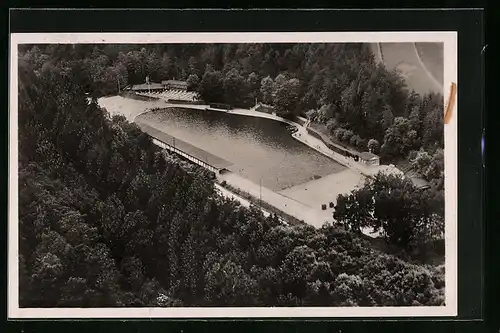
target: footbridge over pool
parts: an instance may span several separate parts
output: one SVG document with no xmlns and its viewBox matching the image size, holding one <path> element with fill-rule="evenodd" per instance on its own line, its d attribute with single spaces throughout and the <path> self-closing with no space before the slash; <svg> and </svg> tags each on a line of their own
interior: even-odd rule
<svg viewBox="0 0 500 333">
<path fill-rule="evenodd" d="M 143 132 L 147 133 L 152 139 L 153 143 L 162 148 L 172 152 L 213 172 L 220 174 L 230 170 L 228 168 L 232 163 L 186 142 L 178 139 L 149 125 L 137 122 L 137 124 Z"/>
</svg>

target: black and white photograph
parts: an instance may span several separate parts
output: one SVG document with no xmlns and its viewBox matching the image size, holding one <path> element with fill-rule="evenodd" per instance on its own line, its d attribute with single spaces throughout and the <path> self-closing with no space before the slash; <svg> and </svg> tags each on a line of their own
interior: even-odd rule
<svg viewBox="0 0 500 333">
<path fill-rule="evenodd" d="M 437 316 L 457 314 L 457 135 L 456 110 L 457 57 L 456 32 L 304 33 L 199 33 L 11 34 L 9 258 L 9 314 L 15 317 L 74 318 L 149 317 L 163 318 L 240 317 Z"/>
</svg>

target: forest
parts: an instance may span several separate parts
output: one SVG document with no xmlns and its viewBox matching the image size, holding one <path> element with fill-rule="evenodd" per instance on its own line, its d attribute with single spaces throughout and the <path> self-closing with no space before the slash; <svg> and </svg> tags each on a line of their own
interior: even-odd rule
<svg viewBox="0 0 500 333">
<path fill-rule="evenodd" d="M 111 116 L 98 106 L 96 96 L 117 92 L 111 88 L 112 79 L 100 75 L 121 72 L 129 83 L 142 81 L 142 74 L 149 73 L 150 61 L 118 63 L 124 54 L 151 56 L 162 53 L 134 51 L 128 47 L 48 45 L 20 49 L 19 71 L 19 307 L 82 307 L 271 306 L 427 306 L 444 304 L 444 272 L 441 268 L 409 261 L 374 249 L 354 227 L 324 225 L 320 230 L 308 225 L 284 226 L 274 214 L 266 218 L 256 206 L 248 209 L 215 193 L 212 176 L 207 171 L 183 163 L 159 150 L 145 133 L 121 116 Z M 214 70 L 224 70 L 226 61 L 240 49 L 236 46 L 224 53 L 207 54 L 203 48 L 197 65 L 189 58 L 185 65 L 204 68 L 203 58 L 215 57 Z M 277 67 L 297 65 L 276 64 L 277 59 L 272 57 L 261 63 L 242 57 L 249 62 L 240 70 L 258 70 L 258 76 L 276 74 Z M 375 216 L 380 224 L 408 220 L 408 209 L 415 208 L 412 198 L 402 196 L 406 205 L 391 216 Z M 176 71 L 185 76 L 181 54 L 173 52 L 160 60 L 170 65 L 163 67 L 167 76 Z M 432 176 L 439 172 L 430 155 L 423 152 L 414 152 L 415 163 Z M 340 209 L 338 218 L 347 226 L 362 215 L 356 209 L 354 220 L 347 204 L 343 218 Z M 390 206 L 391 191 L 381 191 L 380 203 Z M 386 236 L 389 241 L 399 241 L 396 228 Z M 370 185 L 375 187 L 396 181 L 383 179 Z M 425 216 L 429 221 L 439 214 L 438 210 Z M 408 184 L 401 183 L 398 188 L 409 190 Z M 181 46 L 190 50 L 201 46 Z M 134 63 L 137 71 L 129 71 Z M 407 235 L 408 228 L 398 234 Z"/>
</svg>

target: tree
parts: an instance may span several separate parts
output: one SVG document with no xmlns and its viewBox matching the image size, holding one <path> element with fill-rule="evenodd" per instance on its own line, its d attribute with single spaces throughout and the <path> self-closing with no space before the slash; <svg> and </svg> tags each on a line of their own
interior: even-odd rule
<svg viewBox="0 0 500 333">
<path fill-rule="evenodd" d="M 366 187 L 352 191 L 350 195 L 345 195 L 339 194 L 335 204 L 333 216 L 335 221 L 341 225 L 347 230 L 360 234 L 362 228 L 369 227 L 373 227 L 374 222 L 372 215 L 374 208 L 373 193 Z"/>
<path fill-rule="evenodd" d="M 305 298 L 307 287 L 307 279 L 311 271 L 312 266 L 316 259 L 315 256 L 314 251 L 305 245 L 303 246 L 295 247 L 285 258 L 280 268 L 284 279 L 284 291 L 290 293 L 300 299 Z"/>
<path fill-rule="evenodd" d="M 184 298 L 188 300 L 193 298 L 196 295 L 198 282 L 198 265 L 196 258 L 196 249 L 195 238 L 193 229 L 191 229 L 189 233 L 182 246 L 181 253 L 181 258 L 182 266 L 181 264 L 182 274 L 182 287 L 185 291 L 186 296 Z"/>
<path fill-rule="evenodd" d="M 195 57 L 191 56 L 188 61 L 189 75 L 196 75 L 197 77 L 198 71 L 198 63 Z"/>
<path fill-rule="evenodd" d="M 396 117 L 393 124 L 387 130 L 384 138 L 384 142 L 381 149 L 382 153 L 386 154 L 390 156 L 407 156 L 409 151 L 419 146 L 419 141 L 417 136 L 417 132 L 410 127 L 410 123 L 408 119 L 401 117 Z"/>
<path fill-rule="evenodd" d="M 144 269 L 143 265 L 140 259 L 136 257 L 132 256 L 133 257 L 128 257 L 124 258 L 121 262 L 121 273 L 125 279 L 127 284 L 131 290 L 137 291 L 140 290 L 145 280 Z"/>
<path fill-rule="evenodd" d="M 51 253 L 47 253 L 37 258 L 34 264 L 30 283 L 31 285 L 31 289 L 35 296 L 34 297 L 35 304 L 55 307 L 57 305 L 60 293 L 61 279 L 64 273 L 64 268 L 59 257 Z"/>
<path fill-rule="evenodd" d="M 188 88 L 187 86 L 188 91 L 197 91 L 200 80 L 197 74 L 190 74 L 187 80 Z"/>
<path fill-rule="evenodd" d="M 267 76 L 261 80 L 261 85 L 260 90 L 262 97 L 263 102 L 268 105 L 273 103 L 274 85 L 274 83 L 271 77 Z"/>
<path fill-rule="evenodd" d="M 380 146 L 379 142 L 375 139 L 370 139 L 367 145 L 369 152 L 377 154 L 380 148 Z"/>
<path fill-rule="evenodd" d="M 222 75 L 220 72 L 214 70 L 208 65 L 204 74 L 198 88 L 198 91 L 203 100 L 210 102 L 224 102 L 224 95 Z"/>
<path fill-rule="evenodd" d="M 87 281 L 85 278 L 77 277 L 70 277 L 66 282 L 64 287 L 62 288 L 61 293 L 60 300 L 58 304 L 59 306 L 68 307 L 77 307 L 81 306 L 86 303 L 86 299 L 85 295 L 88 289 Z"/>
<path fill-rule="evenodd" d="M 345 130 L 342 135 L 341 140 L 342 142 L 349 143 L 351 139 L 354 134 L 352 130 Z"/>
<path fill-rule="evenodd" d="M 328 105 L 324 105 L 318 110 L 318 114 L 317 118 L 320 122 L 325 123 L 329 120 L 331 120 L 334 116 L 334 110 L 333 105 L 329 104 Z"/>
<path fill-rule="evenodd" d="M 431 158 L 425 169 L 423 168 L 421 169 L 423 174 L 427 180 L 431 181 L 435 180 L 442 181 L 444 177 L 444 153 L 443 149 L 437 149 Z"/>
<path fill-rule="evenodd" d="M 350 145 L 354 147 L 362 147 L 362 140 L 363 140 L 360 136 L 356 134 L 351 137 L 349 141 Z"/>
<path fill-rule="evenodd" d="M 433 147 L 438 148 L 443 148 L 444 142 L 444 119 L 443 114 L 444 110 L 443 99 L 441 95 L 437 94 L 428 94 L 423 97 L 421 108 L 421 112 L 424 116 L 422 123 L 422 140 L 423 146 L 429 148 Z"/>
<path fill-rule="evenodd" d="M 168 237 L 168 257 L 170 269 L 170 289 L 175 290 L 178 288 L 179 282 L 177 278 L 179 273 L 178 271 L 179 263 L 178 251 L 179 249 L 179 241 L 180 243 L 179 235 L 181 227 L 181 216 L 178 212 L 172 220 L 169 230 Z"/>
<path fill-rule="evenodd" d="M 388 242 L 405 249 L 411 249 L 419 242 L 424 242 L 441 235 L 442 221 L 441 210 L 432 202 L 432 198 L 425 196 L 413 186 L 410 180 L 397 176 L 378 173 L 374 179 L 366 182 L 364 187 L 353 191 L 348 195 L 338 195 L 333 218 L 347 229 L 358 232 L 363 227 L 371 227 L 375 230 L 383 233 Z M 434 223 L 435 227 L 427 228 Z"/>
<path fill-rule="evenodd" d="M 205 299 L 216 305 L 235 306 L 240 306 L 244 304 L 254 304 L 258 290 L 256 281 L 246 274 L 241 266 L 229 260 L 220 260 L 207 265 L 207 271 L 205 275 Z"/>
<path fill-rule="evenodd" d="M 355 275 L 350 275 L 343 273 L 337 276 L 334 283 L 334 290 L 332 291 L 332 295 L 335 303 L 341 306 L 357 306 L 360 299 L 361 294 L 363 290 L 363 281 L 359 276 Z"/>
<path fill-rule="evenodd" d="M 410 160 L 411 165 L 414 170 L 423 175 L 425 173 L 431 162 L 431 156 L 425 151 L 421 149 L 417 152 L 415 158 L 411 159 Z"/>
<path fill-rule="evenodd" d="M 224 100 L 231 105 L 236 105 L 241 106 L 247 97 L 248 89 L 244 78 L 235 67 L 228 72 L 226 74 L 223 81 L 224 96 Z"/>
<path fill-rule="evenodd" d="M 250 97 L 252 100 L 260 98 L 260 82 L 259 77 L 255 72 L 251 72 L 248 76 L 246 84 L 250 92 Z"/>
<path fill-rule="evenodd" d="M 313 120 L 317 117 L 318 113 L 318 111 L 313 109 L 310 110 L 306 112 L 307 119 L 312 120 Z"/>
<path fill-rule="evenodd" d="M 283 115 L 288 114 L 292 114 L 296 113 L 297 108 L 299 100 L 300 84 L 299 80 L 294 78 L 287 80 L 284 77 L 283 79 L 278 76 L 275 82 L 275 89 L 274 104 L 276 108 L 277 113 Z"/>
</svg>

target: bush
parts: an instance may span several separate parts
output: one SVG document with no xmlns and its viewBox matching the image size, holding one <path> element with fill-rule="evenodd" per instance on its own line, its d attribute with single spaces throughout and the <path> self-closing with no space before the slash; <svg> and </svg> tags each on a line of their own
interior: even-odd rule
<svg viewBox="0 0 500 333">
<path fill-rule="evenodd" d="M 336 128 L 333 133 L 334 138 L 339 141 L 343 141 L 344 133 L 346 130 L 342 128 L 338 127 L 340 128 Z"/>
<path fill-rule="evenodd" d="M 365 139 L 361 138 L 358 142 L 357 146 L 358 150 L 362 151 L 366 151 L 367 149 L 367 143 Z"/>
<path fill-rule="evenodd" d="M 293 112 L 287 112 L 283 114 L 281 114 L 281 117 L 288 120 L 295 121 L 297 117 L 296 116 Z"/>
<path fill-rule="evenodd" d="M 355 134 L 357 135 L 353 135 L 350 139 L 350 145 L 354 147 L 358 147 L 359 144 L 362 139 L 359 135 Z"/>
<path fill-rule="evenodd" d="M 418 151 L 414 150 L 410 151 L 410 152 L 408 156 L 408 159 L 410 162 L 414 160 L 415 160 L 416 156 L 417 158 Z"/>
<path fill-rule="evenodd" d="M 348 143 L 353 135 L 353 132 L 350 130 L 345 130 L 343 133 L 342 140 L 343 142 Z"/>
<path fill-rule="evenodd" d="M 368 142 L 367 146 L 369 151 L 376 154 L 379 153 L 380 147 L 380 146 L 379 142 L 375 139 L 370 139 Z"/>
<path fill-rule="evenodd" d="M 322 210 L 326 210 L 327 209 L 327 205 L 326 204 L 322 204 Z"/>
<path fill-rule="evenodd" d="M 331 133 L 338 127 L 338 123 L 337 122 L 335 119 L 332 119 L 328 120 L 328 121 L 326 125 L 327 130 Z"/>
<path fill-rule="evenodd" d="M 306 117 L 311 120 L 314 120 L 316 117 L 318 113 L 317 110 L 312 109 L 306 112 Z"/>
</svg>

